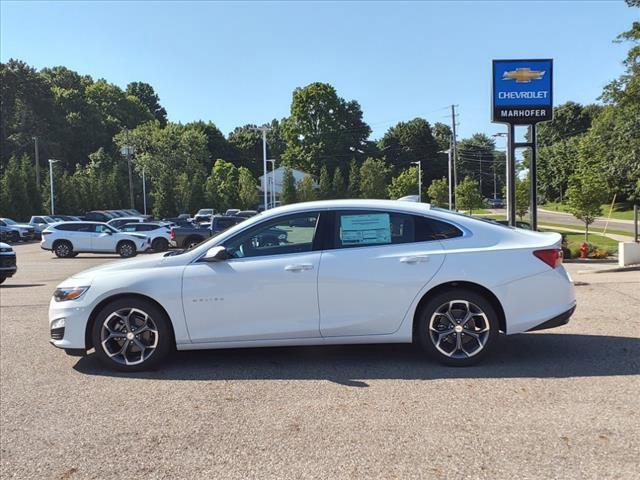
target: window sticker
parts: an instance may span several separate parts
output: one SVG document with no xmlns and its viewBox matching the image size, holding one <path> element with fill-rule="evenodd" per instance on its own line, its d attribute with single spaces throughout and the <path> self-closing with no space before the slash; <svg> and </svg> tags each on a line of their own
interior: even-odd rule
<svg viewBox="0 0 640 480">
<path fill-rule="evenodd" d="M 368 214 L 346 215 L 341 215 L 340 235 L 340 239 L 343 245 L 386 244 L 391 243 L 391 238 L 390 217 L 388 213 L 383 213 L 379 214 Z"/>
</svg>

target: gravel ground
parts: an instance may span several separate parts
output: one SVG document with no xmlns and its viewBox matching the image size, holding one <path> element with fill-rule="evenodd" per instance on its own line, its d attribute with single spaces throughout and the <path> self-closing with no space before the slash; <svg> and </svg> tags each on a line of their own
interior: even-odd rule
<svg viewBox="0 0 640 480">
<path fill-rule="evenodd" d="M 1 477 L 22 479 L 217 478 L 310 478 L 637 479 L 640 467 L 640 272 L 608 273 L 579 273 L 585 266 L 568 265 L 577 283 L 578 309 L 569 325 L 554 330 L 502 338 L 494 352 L 478 367 L 459 369 L 443 367 L 428 360 L 409 345 L 284 348 L 176 353 L 161 371 L 123 376 L 103 369 L 92 355 L 78 360 L 48 345 L 47 305 L 55 284 L 75 272 L 111 260 L 115 257 L 83 255 L 75 259 L 59 260 L 33 244 L 17 246 L 19 273 L 0 287 L 0 349 Z"/>
</svg>

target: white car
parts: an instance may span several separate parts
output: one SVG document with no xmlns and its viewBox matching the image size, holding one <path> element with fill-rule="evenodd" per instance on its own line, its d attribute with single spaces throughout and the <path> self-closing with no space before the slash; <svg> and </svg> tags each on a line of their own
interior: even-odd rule
<svg viewBox="0 0 640 480">
<path fill-rule="evenodd" d="M 132 223 L 141 223 L 146 221 L 145 218 L 139 217 L 118 217 L 105 222 L 109 225 L 117 229 L 120 229 L 124 225 Z"/>
<path fill-rule="evenodd" d="M 122 257 L 131 257 L 150 248 L 150 239 L 144 235 L 122 232 L 102 222 L 75 221 L 55 224 L 46 228 L 42 233 L 41 249 L 53 251 L 59 258 L 67 258 L 74 257 L 81 253 L 117 253 Z"/>
<path fill-rule="evenodd" d="M 152 255 L 147 258 L 109 264 L 74 275 L 58 286 L 48 308 L 52 344 L 71 354 L 80 355 L 95 347 L 96 356 L 110 367 L 130 372 L 155 366 L 173 349 L 181 350 L 273 346 L 416 342 L 430 355 L 449 365 L 474 364 L 490 350 L 498 333 L 514 334 L 566 324 L 576 305 L 572 281 L 562 265 L 561 235 L 516 229 L 434 208 L 422 203 L 373 200 L 338 200 L 288 205 L 259 214 L 219 234 L 191 250 Z"/>
<path fill-rule="evenodd" d="M 168 250 L 171 241 L 170 232 L 170 223 L 130 223 L 120 226 L 119 231 L 127 233 L 137 233 L 146 236 L 150 241 L 150 248 L 156 252 L 163 252 Z"/>
</svg>

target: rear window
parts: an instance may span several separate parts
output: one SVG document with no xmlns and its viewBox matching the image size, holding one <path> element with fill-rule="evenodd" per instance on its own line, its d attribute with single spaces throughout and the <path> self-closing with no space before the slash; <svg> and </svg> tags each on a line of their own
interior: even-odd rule
<svg viewBox="0 0 640 480">
<path fill-rule="evenodd" d="M 462 236 L 463 232 L 455 226 L 447 222 L 431 218 L 421 217 L 417 217 L 416 241 L 425 241 L 449 239 Z"/>
</svg>

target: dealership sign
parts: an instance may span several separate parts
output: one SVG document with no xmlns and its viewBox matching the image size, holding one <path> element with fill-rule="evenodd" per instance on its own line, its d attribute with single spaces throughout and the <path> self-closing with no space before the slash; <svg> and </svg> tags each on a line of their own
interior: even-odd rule
<svg viewBox="0 0 640 480">
<path fill-rule="evenodd" d="M 494 122 L 516 124 L 532 124 L 551 120 L 553 114 L 552 91 L 552 74 L 553 60 L 548 58 L 543 60 L 493 60 L 493 67 L 492 118 Z"/>
</svg>

